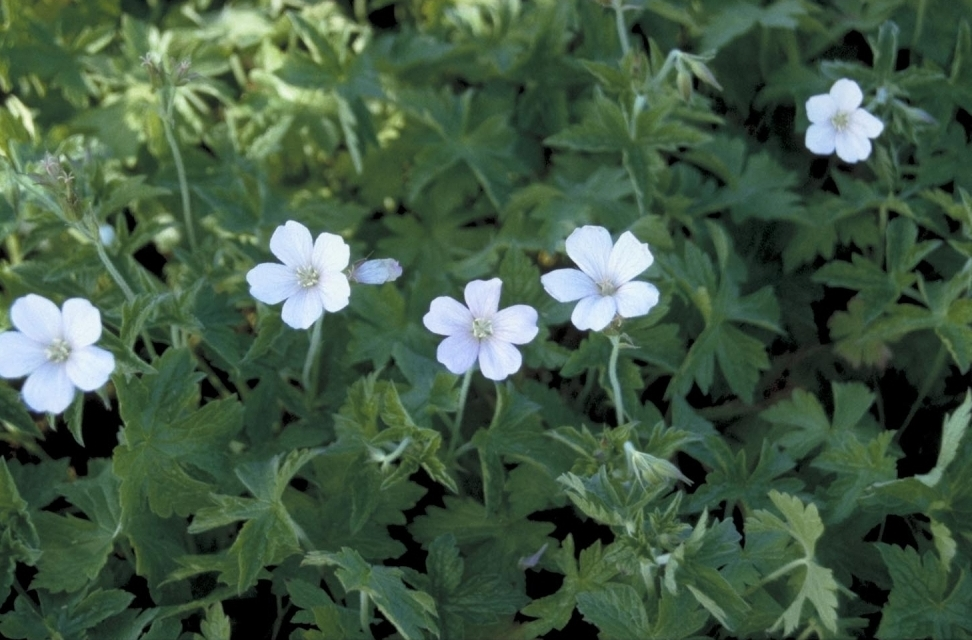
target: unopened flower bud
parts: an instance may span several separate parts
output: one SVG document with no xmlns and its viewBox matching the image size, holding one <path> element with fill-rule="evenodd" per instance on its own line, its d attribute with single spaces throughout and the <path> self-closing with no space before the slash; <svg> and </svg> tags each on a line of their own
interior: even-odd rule
<svg viewBox="0 0 972 640">
<path fill-rule="evenodd" d="M 362 284 L 381 284 L 395 280 L 402 275 L 402 268 L 396 259 L 376 259 L 362 262 L 355 265 L 349 275 L 349 280 Z"/>
</svg>

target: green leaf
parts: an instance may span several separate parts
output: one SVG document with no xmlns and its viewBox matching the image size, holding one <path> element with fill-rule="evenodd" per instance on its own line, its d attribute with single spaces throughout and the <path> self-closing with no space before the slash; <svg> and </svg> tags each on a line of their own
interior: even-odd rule
<svg viewBox="0 0 972 640">
<path fill-rule="evenodd" d="M 497 210 L 502 210 L 508 201 L 512 187 L 510 175 L 523 169 L 515 148 L 517 134 L 508 122 L 508 116 L 502 113 L 490 116 L 475 124 L 472 106 L 474 92 L 468 91 L 455 98 L 416 93 L 403 106 L 414 114 L 430 131 L 414 161 L 409 189 L 409 198 L 414 201 L 432 181 L 454 165 L 462 164 L 472 172 L 490 201 Z"/>
<path fill-rule="evenodd" d="M 35 515 L 44 552 L 38 563 L 38 573 L 33 582 L 34 587 L 47 589 L 52 592 L 81 590 L 100 573 L 113 549 L 115 541 L 122 532 L 120 507 L 118 503 L 119 481 L 113 474 L 110 465 L 104 464 L 97 475 L 76 481 L 62 488 L 60 492 L 89 517 L 85 520 L 70 515 L 62 516 L 44 511 Z"/>
<path fill-rule="evenodd" d="M 19 393 L 5 384 L 0 384 L 0 423 L 4 423 L 5 431 L 13 429 L 35 438 L 43 439 L 43 435 L 25 408 Z"/>
<path fill-rule="evenodd" d="M 19 561 L 33 566 L 42 555 L 40 539 L 29 512 L 27 502 L 21 497 L 5 459 L 0 456 L 0 591 L 7 593 L 13 584 L 15 563 Z"/>
<path fill-rule="evenodd" d="M 951 415 L 947 415 L 943 424 L 940 451 L 935 465 L 928 473 L 918 474 L 914 478 L 932 488 L 938 484 L 947 468 L 957 455 L 961 441 L 972 419 L 972 392 L 967 391 L 964 401 Z"/>
<path fill-rule="evenodd" d="M 230 440 L 242 427 L 243 407 L 238 401 L 230 398 L 211 402 L 198 410 L 191 409 L 199 394 L 188 350 L 169 349 L 158 361 L 158 375 L 116 382 L 121 413 L 125 426 L 113 456 L 114 472 L 122 479 L 121 498 L 124 513 L 132 514 L 143 508 L 146 499 L 153 512 L 165 519 L 174 513 L 184 516 L 208 504 L 212 487 L 204 478 L 219 471 L 224 463 L 223 455 Z"/>
<path fill-rule="evenodd" d="M 403 571 L 392 567 L 370 565 L 353 549 L 343 547 L 338 553 L 312 552 L 307 554 L 302 564 L 313 566 L 337 566 L 335 573 L 346 592 L 359 591 L 368 596 L 388 620 L 406 640 L 418 640 L 426 637 L 425 629 L 438 638 L 439 632 L 434 619 L 437 615 L 436 604 L 433 598 L 425 592 L 408 588 L 402 580 Z"/>
<path fill-rule="evenodd" d="M 759 510 L 746 520 L 746 531 L 757 535 L 772 532 L 785 534 L 798 544 L 793 550 L 796 560 L 785 567 L 788 572 L 803 570 L 803 579 L 797 581 L 799 589 L 786 609 L 769 630 L 773 631 L 782 627 L 784 634 L 790 635 L 800 624 L 807 601 L 813 606 L 820 621 L 832 634 L 837 632 L 837 592 L 839 588 L 831 570 L 818 564 L 815 559 L 815 546 L 825 530 L 816 505 L 812 503 L 805 507 L 799 498 L 773 490 L 768 494 L 774 506 L 784 515 L 785 522 L 768 511 Z"/>
<path fill-rule="evenodd" d="M 202 635 L 205 640 L 230 640 L 231 635 L 231 626 L 229 617 L 224 613 L 222 605 L 217 602 L 206 609 L 206 619 L 201 623 L 200 628 Z"/>
<path fill-rule="evenodd" d="M 602 638 L 622 640 L 632 638 L 651 638 L 650 625 L 643 600 L 633 588 L 625 584 L 609 583 L 594 591 L 588 591 L 577 594 L 577 607 L 586 620 L 600 628 Z"/>
<path fill-rule="evenodd" d="M 189 528 L 189 533 L 199 533 L 241 520 L 246 520 L 228 551 L 228 557 L 232 564 L 222 571 L 220 579 L 241 593 L 255 582 L 260 571 L 265 565 L 278 564 L 288 557 L 299 552 L 302 540 L 306 540 L 306 536 L 300 526 L 293 519 L 282 500 L 290 482 L 303 465 L 323 452 L 316 450 L 293 451 L 285 457 L 279 455 L 267 460 L 252 461 L 238 466 L 234 472 L 254 498 L 214 495 L 210 499 L 217 505 L 200 509 Z"/>
<path fill-rule="evenodd" d="M 886 604 L 882 609 L 881 622 L 875 635 L 882 640 L 889 640 L 906 637 L 929 637 L 935 640 L 946 640 L 972 635 L 972 625 L 968 613 L 972 606 L 972 578 L 964 568 L 951 576 L 930 551 L 921 556 L 913 549 L 879 544 L 878 549 L 892 579 L 893 585 Z"/>
</svg>

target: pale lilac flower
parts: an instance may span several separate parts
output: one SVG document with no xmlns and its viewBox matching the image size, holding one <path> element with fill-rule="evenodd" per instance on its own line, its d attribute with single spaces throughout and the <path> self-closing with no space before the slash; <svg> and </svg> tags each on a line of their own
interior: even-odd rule
<svg viewBox="0 0 972 640">
<path fill-rule="evenodd" d="M 350 281 L 362 284 L 382 284 L 386 282 L 393 281 L 400 277 L 403 271 L 397 260 L 391 259 L 375 259 L 356 263 L 352 268 L 349 278 Z"/>
<path fill-rule="evenodd" d="M 67 299 L 60 310 L 52 301 L 38 295 L 30 294 L 16 300 L 10 308 L 10 319 L 16 331 L 0 332 L 0 376 L 7 378 L 27 377 L 22 390 L 24 401 L 35 412 L 62 413 L 74 399 L 75 387 L 87 392 L 97 389 L 106 383 L 115 366 L 114 356 L 109 352 L 93 345 L 100 337 L 102 330 L 100 313 L 89 301 L 79 298 Z"/>
<path fill-rule="evenodd" d="M 572 322 L 579 329 L 603 330 L 617 316 L 628 318 L 645 315 L 659 302 L 659 291 L 653 284 L 632 280 L 654 262 L 647 244 L 639 242 L 631 232 L 624 232 L 613 246 L 610 235 L 605 228 L 597 226 L 585 226 L 574 230 L 566 240 L 567 254 L 581 269 L 556 269 L 540 278 L 544 289 L 559 302 L 579 301 L 572 314 Z"/>
<path fill-rule="evenodd" d="M 537 311 L 528 305 L 515 305 L 498 311 L 502 283 L 500 279 L 496 278 L 487 281 L 476 280 L 467 284 L 464 292 L 465 306 L 451 297 L 441 296 L 432 301 L 429 312 L 423 318 L 424 326 L 434 333 L 447 336 L 437 348 L 437 360 L 453 373 L 462 374 L 469 370 L 477 360 L 484 376 L 493 380 L 501 380 L 518 371 L 522 363 L 522 356 L 513 345 L 529 343 L 538 333 Z"/>
<path fill-rule="evenodd" d="M 867 159 L 871 152 L 872 146 L 869 139 L 877 137 L 883 131 L 884 125 L 879 119 L 860 107 L 863 99 L 862 91 L 856 82 L 848 79 L 840 79 L 834 83 L 828 94 L 817 95 L 808 99 L 806 103 L 807 114 L 811 124 L 806 133 L 805 146 L 815 154 L 828 155 L 834 152 L 845 162 L 852 163 Z"/>
<path fill-rule="evenodd" d="M 343 309 L 349 303 L 350 289 L 347 277 L 343 272 L 349 263 L 350 249 L 341 237 L 330 233 L 321 233 L 313 243 L 309 230 L 299 222 L 289 221 L 275 229 L 270 241 L 270 250 L 283 264 L 263 263 L 251 268 L 246 277 L 252 296 L 264 303 L 275 304 L 285 300 L 281 316 L 286 324 L 297 329 L 307 329 L 326 311 L 333 312 Z"/>
</svg>

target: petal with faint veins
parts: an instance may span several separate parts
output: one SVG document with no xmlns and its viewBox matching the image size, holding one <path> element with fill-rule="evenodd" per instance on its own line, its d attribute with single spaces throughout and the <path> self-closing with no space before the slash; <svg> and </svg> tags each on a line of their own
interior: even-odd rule
<svg viewBox="0 0 972 640">
<path fill-rule="evenodd" d="M 320 234 L 314 244 L 313 251 L 313 263 L 320 271 L 341 271 L 348 266 L 350 258 L 350 248 L 341 236 L 325 232 Z"/>
<path fill-rule="evenodd" d="M 74 349 L 94 344 L 101 337 L 102 327 L 100 313 L 89 301 L 79 298 L 72 298 L 65 301 L 62 308 L 62 317 L 64 338 L 69 344 Z"/>
<path fill-rule="evenodd" d="M 323 308 L 329 312 L 335 312 L 344 308 L 349 304 L 350 290 L 350 286 L 347 277 L 343 272 L 326 271 L 320 274 L 317 288 L 320 293 L 323 303 Z"/>
<path fill-rule="evenodd" d="M 270 240 L 270 250 L 282 263 L 290 267 L 295 268 L 311 264 L 313 244 L 310 232 L 303 224 L 293 221 L 289 221 L 282 225 L 277 227 Z"/>
<path fill-rule="evenodd" d="M 69 406 L 75 395 L 75 388 L 68 376 L 66 369 L 63 365 L 46 362 L 28 377 L 23 387 L 22 392 L 26 404 L 35 412 L 61 413 Z"/>
<path fill-rule="evenodd" d="M 617 308 L 614 298 L 610 296 L 591 296 L 582 299 L 578 302 L 572 314 L 571 319 L 574 325 L 581 330 L 589 329 L 599 331 L 605 328 L 614 318 Z"/>
<path fill-rule="evenodd" d="M 848 79 L 838 79 L 831 88 L 829 94 L 833 99 L 838 110 L 851 113 L 861 105 L 863 99 L 863 95 L 862 91 L 857 83 Z"/>
<path fill-rule="evenodd" d="M 475 280 L 468 283 L 464 290 L 464 298 L 473 318 L 491 318 L 497 311 L 501 294 L 502 282 L 498 277 L 488 280 Z"/>
<path fill-rule="evenodd" d="M 469 333 L 458 333 L 447 337 L 440 343 L 437 349 L 437 360 L 451 372 L 455 374 L 463 374 L 471 368 L 479 355 L 480 347 L 480 342 Z"/>
<path fill-rule="evenodd" d="M 73 384 L 84 391 L 91 391 L 104 385 L 107 381 L 115 366 L 114 356 L 109 352 L 96 346 L 87 346 L 72 352 L 71 356 L 64 364 L 68 377 Z"/>
<path fill-rule="evenodd" d="M 546 292 L 559 302 L 571 302 L 587 296 L 600 295 L 597 286 L 590 276 L 577 269 L 559 269 L 550 272 L 541 277 L 541 282 Z"/>
<path fill-rule="evenodd" d="M 48 346 L 53 340 L 62 338 L 62 319 L 61 312 L 53 302 L 41 296 L 34 294 L 30 294 L 17 299 L 10 308 L 10 318 L 13 325 L 29 338 Z"/>
<path fill-rule="evenodd" d="M 823 155 L 828 155 L 834 152 L 835 148 L 835 132 L 832 126 L 828 124 L 813 124 L 806 130 L 805 145 L 812 153 Z"/>
<path fill-rule="evenodd" d="M 868 157 L 871 151 L 871 143 L 866 137 L 855 135 L 851 132 L 844 132 L 837 134 L 835 140 L 835 146 L 838 157 L 849 163 L 855 163 Z"/>
<path fill-rule="evenodd" d="M 654 260 L 647 244 L 640 241 L 630 232 L 624 232 L 619 238 L 610 253 L 608 269 L 612 282 L 618 285 L 631 280 L 651 266 Z"/>
<path fill-rule="evenodd" d="M 431 303 L 429 312 L 423 317 L 423 323 L 426 328 L 436 334 L 443 335 L 471 334 L 473 317 L 469 309 L 451 297 L 441 296 L 434 299 Z"/>
<path fill-rule="evenodd" d="M 632 281 L 621 286 L 615 293 L 614 297 L 616 302 L 618 314 L 625 318 L 631 318 L 646 315 L 652 308 L 658 304 L 660 297 L 659 290 L 652 284 L 641 281 Z"/>
<path fill-rule="evenodd" d="M 588 275 L 596 282 L 604 281 L 610 255 L 613 245 L 610 234 L 604 227 L 588 225 L 574 230 L 566 240 L 566 250 L 569 257 Z"/>
<path fill-rule="evenodd" d="M 811 123 L 825 123 L 830 121 L 837 112 L 837 105 L 833 98 L 828 94 L 819 95 L 813 96 L 807 100 L 806 105 L 807 116 Z"/>
<path fill-rule="evenodd" d="M 252 268 L 245 277 L 250 286 L 250 294 L 258 300 L 267 304 L 276 304 L 297 293 L 300 289 L 293 268 L 275 263 L 261 263 Z"/>
<path fill-rule="evenodd" d="M 46 346 L 17 331 L 0 332 L 0 377 L 9 378 L 18 378 L 29 374 L 45 363 L 47 359 L 45 352 Z"/>
<path fill-rule="evenodd" d="M 527 305 L 513 305 L 497 312 L 492 321 L 492 339 L 514 344 L 526 344 L 535 338 L 539 330 L 537 326 L 538 314 L 535 309 Z"/>
<path fill-rule="evenodd" d="M 884 126 L 881 120 L 863 109 L 859 109 L 850 115 L 850 130 L 855 132 L 858 135 L 864 136 L 868 138 L 875 138 L 882 133 Z"/>
<path fill-rule="evenodd" d="M 295 329 L 307 329 L 324 313 L 324 306 L 319 291 L 314 288 L 310 289 L 301 289 L 287 298 L 282 309 L 281 317 L 284 322 Z"/>
<path fill-rule="evenodd" d="M 509 343 L 498 339 L 494 337 L 483 341 L 480 346 L 479 353 L 479 362 L 481 371 L 486 378 L 496 381 L 502 380 L 518 371 L 522 364 L 522 356 L 518 350 Z"/>
</svg>

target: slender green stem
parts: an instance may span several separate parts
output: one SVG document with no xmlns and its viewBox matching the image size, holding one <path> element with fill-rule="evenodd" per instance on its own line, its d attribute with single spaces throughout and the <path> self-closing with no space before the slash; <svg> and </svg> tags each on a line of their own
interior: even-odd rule
<svg viewBox="0 0 972 640">
<path fill-rule="evenodd" d="M 359 591 L 359 622 L 362 631 L 371 636 L 370 627 L 370 599 L 367 593 L 363 591 Z"/>
<path fill-rule="evenodd" d="M 134 292 L 111 261 L 105 250 L 104 245 L 100 242 L 98 238 L 94 238 L 94 243 L 100 259 L 112 278 L 122 291 L 129 302 L 133 302 L 136 297 Z"/>
<path fill-rule="evenodd" d="M 449 449 L 450 458 L 455 453 L 458 446 L 458 441 L 460 437 L 461 425 L 463 420 L 468 393 L 474 368 L 470 368 L 464 375 L 460 391 L 457 411 L 451 426 Z"/>
<path fill-rule="evenodd" d="M 315 365 L 319 359 L 321 344 L 321 334 L 324 315 L 323 314 L 314 324 L 311 332 L 309 349 L 308 350 L 302 372 L 302 382 L 305 392 L 309 393 L 316 390 L 317 382 L 316 369 Z"/>
<path fill-rule="evenodd" d="M 608 367 L 608 372 L 615 408 L 617 425 L 625 424 L 625 416 L 621 388 L 617 373 L 617 364 L 621 337 L 618 335 L 611 335 L 610 338 L 612 345 L 612 349 L 609 360 Z"/>
<path fill-rule="evenodd" d="M 623 0 L 612 0 L 611 6 L 615 13 L 616 25 L 623 56 L 626 56 L 630 50 L 630 44 L 628 36 L 628 31 L 624 17 L 624 11 L 622 3 Z"/>
<path fill-rule="evenodd" d="M 925 376 L 921 387 L 916 398 L 903 422 L 896 432 L 894 437 L 895 441 L 900 441 L 900 437 L 911 422 L 927 396 L 933 385 L 940 380 L 939 374 L 946 365 L 948 356 L 948 353 L 944 344 L 942 343 L 929 370 L 929 375 Z"/>
<path fill-rule="evenodd" d="M 197 244 L 191 211 L 190 195 L 183 160 L 174 133 L 172 125 L 174 121 L 172 114 L 172 108 L 174 100 L 174 87 L 167 97 L 167 104 L 165 112 L 162 118 L 164 133 L 175 163 L 181 196 L 184 221 L 191 249 L 195 252 L 197 248 Z"/>
</svg>

